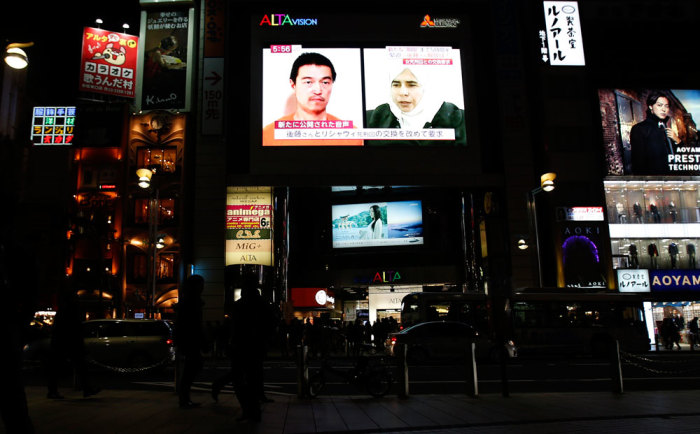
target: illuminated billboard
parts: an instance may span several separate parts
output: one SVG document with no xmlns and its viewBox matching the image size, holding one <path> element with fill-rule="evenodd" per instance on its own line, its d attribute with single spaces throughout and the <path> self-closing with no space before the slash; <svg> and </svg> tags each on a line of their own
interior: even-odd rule
<svg viewBox="0 0 700 434">
<path fill-rule="evenodd" d="M 700 172 L 700 147 L 695 119 L 700 116 L 700 90 L 664 89 L 640 88 L 636 89 L 622 88 L 599 89 L 598 93 L 600 106 L 601 122 L 607 165 L 608 175 L 632 175 L 639 176 L 656 175 L 661 176 L 676 175 L 697 176 Z"/>
<path fill-rule="evenodd" d="M 423 245 L 423 227 L 422 204 L 420 200 L 407 201 L 345 204 L 332 205 L 332 248 L 340 248 Z"/>
<path fill-rule="evenodd" d="M 33 107 L 31 140 L 34 145 L 73 145 L 74 130 L 76 115 L 76 107 Z"/>
<path fill-rule="evenodd" d="M 135 97 L 135 84 L 138 59 L 138 37 L 126 34 L 113 32 L 97 28 L 84 28 L 83 37 L 80 86 L 80 91 L 94 92 L 123 97 L 131 98 Z"/>
<path fill-rule="evenodd" d="M 249 90 L 244 100 L 239 88 L 230 87 L 226 98 L 232 104 L 247 103 L 248 110 L 228 112 L 227 128 L 231 136 L 249 144 L 247 148 L 229 147 L 228 157 L 232 165 L 246 157 L 253 174 L 340 174 L 372 173 L 386 176 L 409 173 L 421 175 L 479 174 L 483 169 L 479 137 L 477 105 L 483 114 L 497 109 L 492 86 L 484 84 L 477 88 L 475 68 L 487 54 L 472 42 L 489 26 L 476 18 L 489 7 L 481 3 L 455 5 L 438 13 L 414 6 L 398 11 L 388 5 L 378 5 L 370 15 L 362 7 L 350 5 L 315 11 L 298 5 L 275 11 L 269 4 L 247 4 L 248 29 L 236 27 L 231 37 L 240 43 L 249 45 L 250 67 L 229 69 L 231 82 L 244 82 Z M 241 119 L 246 121 L 247 133 L 242 130 Z M 238 56 L 241 52 L 229 50 L 229 56 Z"/>
<path fill-rule="evenodd" d="M 298 45 L 274 45 L 263 50 L 263 85 L 262 146 L 321 146 L 438 145 L 466 146 L 465 116 L 460 51 L 451 47 L 439 46 L 389 46 L 381 48 L 315 48 Z"/>
<path fill-rule="evenodd" d="M 226 226 L 225 257 L 226 265 L 240 264 L 273 265 L 273 228 L 272 221 L 273 216 L 272 187 L 228 187 L 226 205 Z"/>
</svg>

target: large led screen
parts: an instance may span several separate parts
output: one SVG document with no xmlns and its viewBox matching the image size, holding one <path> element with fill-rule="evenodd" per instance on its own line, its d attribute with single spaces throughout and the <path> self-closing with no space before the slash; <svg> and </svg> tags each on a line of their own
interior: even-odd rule
<svg viewBox="0 0 700 434">
<path fill-rule="evenodd" d="M 227 104 L 239 108 L 228 110 L 226 129 L 238 140 L 227 149 L 230 166 L 245 173 L 278 177 L 281 182 L 288 182 L 288 176 L 323 176 L 328 185 L 344 183 L 356 175 L 370 173 L 374 183 L 403 182 L 396 177 L 411 174 L 410 183 L 436 182 L 436 175 L 447 181 L 452 176 L 478 176 L 483 170 L 485 159 L 496 157 L 491 150 L 481 151 L 479 132 L 482 122 L 497 123 L 497 117 L 478 115 L 498 111 L 497 100 L 493 95 L 495 76 L 488 72 L 489 49 L 473 41 L 489 28 L 487 21 L 480 18 L 491 11 L 486 1 L 444 4 L 429 11 L 417 4 L 402 6 L 400 12 L 391 4 L 373 4 L 371 14 L 363 4 L 330 5 L 322 10 L 300 4 L 292 6 L 265 2 L 250 2 L 236 13 L 236 17 L 248 16 L 247 26 L 236 25 L 230 36 L 234 41 L 229 56 L 235 62 L 227 68 Z"/>
<path fill-rule="evenodd" d="M 423 230 L 422 203 L 418 200 L 405 201 L 363 203 L 355 204 L 341 204 L 332 206 L 332 248 L 350 248 L 392 246 L 423 245 Z"/>
<path fill-rule="evenodd" d="M 389 145 L 426 146 L 438 145 L 467 146 L 460 50 L 447 46 L 389 46 L 381 48 L 321 48 L 298 45 L 274 45 L 263 50 L 262 146 L 385 146 Z"/>
<path fill-rule="evenodd" d="M 697 176 L 700 172 L 700 148 L 695 120 L 700 116 L 700 90 L 666 89 L 602 89 L 598 90 L 603 135 L 607 164 L 608 175 L 660 176 L 675 175 Z"/>
</svg>

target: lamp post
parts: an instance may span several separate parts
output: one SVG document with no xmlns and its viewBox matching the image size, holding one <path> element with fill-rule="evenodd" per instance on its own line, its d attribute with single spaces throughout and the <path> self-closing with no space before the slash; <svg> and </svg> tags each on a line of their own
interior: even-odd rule
<svg viewBox="0 0 700 434">
<path fill-rule="evenodd" d="M 157 259 L 158 249 L 165 246 L 158 237 L 159 192 L 158 188 L 152 185 L 152 178 L 156 171 L 156 168 L 140 168 L 135 172 L 139 178 L 138 186 L 144 189 L 148 189 L 149 193 L 148 214 L 148 251 L 151 261 L 148 274 L 147 286 L 150 291 L 150 301 L 149 305 L 151 318 L 155 318 L 156 308 Z"/>
<path fill-rule="evenodd" d="M 6 46 L 6 50 L 4 58 L 6 64 L 15 69 L 25 69 L 28 65 L 28 57 L 26 53 L 22 48 L 29 48 L 35 44 L 32 42 L 28 42 L 26 43 L 11 43 Z"/>
<path fill-rule="evenodd" d="M 557 174 L 550 172 L 541 175 L 541 180 L 540 187 L 530 190 L 527 194 L 528 214 L 530 218 L 530 224 L 534 231 L 538 268 L 538 279 L 539 287 L 543 288 L 543 283 L 541 254 L 541 250 L 536 205 L 536 195 L 542 192 L 546 192 L 547 193 L 553 191 L 555 187 L 554 180 Z M 518 242 L 518 248 L 522 250 L 526 250 L 528 246 L 526 241 L 521 238 Z"/>
</svg>

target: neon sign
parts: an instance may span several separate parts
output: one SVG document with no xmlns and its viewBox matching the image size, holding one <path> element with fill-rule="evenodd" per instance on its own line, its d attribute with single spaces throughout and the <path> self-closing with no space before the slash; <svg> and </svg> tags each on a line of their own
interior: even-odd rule
<svg viewBox="0 0 700 434">
<path fill-rule="evenodd" d="M 73 141 L 76 111 L 76 107 L 34 107 L 33 111 L 31 140 L 34 145 L 72 145 Z"/>
</svg>

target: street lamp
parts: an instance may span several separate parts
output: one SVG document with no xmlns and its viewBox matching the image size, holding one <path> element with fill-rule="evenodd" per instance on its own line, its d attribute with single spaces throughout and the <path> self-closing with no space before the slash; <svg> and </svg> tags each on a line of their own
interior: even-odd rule
<svg viewBox="0 0 700 434">
<path fill-rule="evenodd" d="M 25 69 L 28 65 L 28 57 L 26 53 L 22 48 L 27 48 L 32 46 L 35 44 L 32 42 L 25 43 L 11 43 L 6 46 L 6 51 L 4 59 L 7 65 L 14 69 Z"/>
<path fill-rule="evenodd" d="M 536 195 L 542 192 L 549 193 L 555 189 L 555 184 L 556 174 L 552 172 L 549 172 L 542 175 L 540 186 L 529 191 L 527 195 L 528 212 L 531 226 L 534 230 L 538 267 L 539 288 L 543 287 L 543 282 L 541 258 L 541 251 L 537 217 L 536 200 Z M 528 243 L 523 239 L 518 240 L 518 248 L 524 250 L 528 248 Z"/>
<path fill-rule="evenodd" d="M 149 273 L 149 278 L 146 285 L 150 286 L 151 298 L 150 308 L 152 317 L 155 317 L 156 307 L 157 258 L 158 249 L 165 247 L 164 237 L 158 234 L 159 194 L 158 188 L 152 186 L 152 178 L 157 169 L 140 168 L 135 172 L 139 179 L 138 186 L 149 191 L 148 218 L 148 249 L 151 260 L 151 265 Z"/>
</svg>

